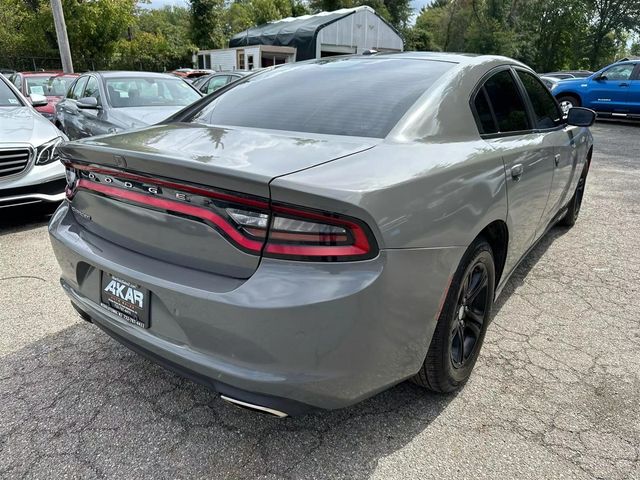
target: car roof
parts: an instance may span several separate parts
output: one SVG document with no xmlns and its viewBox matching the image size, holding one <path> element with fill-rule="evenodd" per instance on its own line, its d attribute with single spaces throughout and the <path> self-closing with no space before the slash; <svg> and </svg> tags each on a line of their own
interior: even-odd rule
<svg viewBox="0 0 640 480">
<path fill-rule="evenodd" d="M 222 71 L 209 74 L 208 77 L 219 76 L 226 75 L 224 76 L 233 75 L 237 75 L 244 76 L 254 72 L 241 70 L 236 70 L 234 71 Z"/>
<path fill-rule="evenodd" d="M 430 51 L 426 52 L 388 52 L 378 53 L 371 55 L 354 55 L 348 56 L 354 59 L 361 58 L 388 58 L 414 60 L 436 61 L 453 63 L 461 65 L 502 64 L 506 64 L 528 68 L 528 66 L 516 60 L 504 56 L 494 55 L 483 55 L 467 53 L 445 52 L 435 52 Z"/>
<path fill-rule="evenodd" d="M 96 74 L 105 78 L 137 77 L 160 78 L 178 78 L 167 73 L 148 72 L 142 71 L 96 71 L 94 72 L 85 72 L 88 73 Z"/>
<path fill-rule="evenodd" d="M 24 71 L 22 72 L 16 72 L 18 73 L 25 76 L 51 76 L 64 73 L 61 71 Z"/>
</svg>

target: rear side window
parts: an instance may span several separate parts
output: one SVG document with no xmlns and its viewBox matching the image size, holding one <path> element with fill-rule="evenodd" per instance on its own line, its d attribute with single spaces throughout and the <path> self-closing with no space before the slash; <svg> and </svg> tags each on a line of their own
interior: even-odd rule
<svg viewBox="0 0 640 480">
<path fill-rule="evenodd" d="M 353 57 L 345 59 L 335 59 L 289 65 L 260 73 L 224 92 L 194 115 L 191 121 L 213 125 L 248 127 L 325 134 L 384 138 L 412 105 L 440 76 L 455 64 L 447 62 L 407 59 Z"/>
<path fill-rule="evenodd" d="M 504 70 L 495 74 L 485 82 L 484 87 L 493 110 L 498 126 L 499 132 L 503 133 L 521 131 L 530 129 L 528 118 L 524 101 L 512 76 L 509 70 Z"/>
<path fill-rule="evenodd" d="M 493 115 L 490 108 L 484 87 L 477 92 L 474 102 L 474 106 L 479 128 L 481 134 L 488 134 L 497 133 L 497 127 L 494 121 Z"/>
<path fill-rule="evenodd" d="M 536 122 L 536 128 L 543 129 L 548 129 L 561 125 L 562 121 L 562 114 L 557 104 L 549 91 L 533 74 L 523 71 L 517 70 L 517 73 L 523 84 L 532 105 L 535 114 Z"/>
<path fill-rule="evenodd" d="M 211 79 L 208 84 L 205 93 L 208 94 L 213 92 L 221 88 L 227 84 L 228 82 L 229 77 L 227 76 L 218 76 Z"/>
</svg>

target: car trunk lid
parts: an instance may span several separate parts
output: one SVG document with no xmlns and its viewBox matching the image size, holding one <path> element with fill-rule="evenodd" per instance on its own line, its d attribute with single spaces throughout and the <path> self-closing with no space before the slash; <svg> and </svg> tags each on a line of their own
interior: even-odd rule
<svg viewBox="0 0 640 480">
<path fill-rule="evenodd" d="M 273 178 L 310 167 L 370 148 L 376 144 L 378 140 L 267 132 L 263 130 L 212 127 L 188 124 L 170 124 L 108 137 L 98 137 L 64 145 L 59 151 L 65 161 L 74 163 L 79 171 L 80 185 L 72 201 L 75 217 L 84 227 L 106 239 L 137 252 L 177 264 L 237 278 L 248 278 L 258 267 L 263 240 L 240 238 L 229 220 L 227 209 L 238 205 L 259 212 L 269 210 L 269 183 Z"/>
</svg>

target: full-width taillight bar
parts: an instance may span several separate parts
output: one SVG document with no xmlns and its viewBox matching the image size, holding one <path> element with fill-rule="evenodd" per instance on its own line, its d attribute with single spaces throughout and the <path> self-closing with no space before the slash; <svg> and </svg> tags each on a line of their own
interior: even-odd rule
<svg viewBox="0 0 640 480">
<path fill-rule="evenodd" d="M 339 214 L 274 202 L 261 198 L 128 172 L 97 166 L 66 162 L 68 187 L 67 196 L 71 201 L 77 190 L 84 190 L 113 199 L 199 220 L 214 228 L 232 243 L 245 252 L 270 257 L 312 261 L 354 261 L 372 258 L 378 254 L 378 248 L 371 230 L 365 223 L 357 219 Z M 151 194 L 145 191 L 136 191 L 133 187 L 138 184 L 151 185 L 165 188 L 178 193 L 174 198 L 164 197 L 161 193 Z M 181 193 L 189 194 L 189 201 L 181 200 Z"/>
</svg>

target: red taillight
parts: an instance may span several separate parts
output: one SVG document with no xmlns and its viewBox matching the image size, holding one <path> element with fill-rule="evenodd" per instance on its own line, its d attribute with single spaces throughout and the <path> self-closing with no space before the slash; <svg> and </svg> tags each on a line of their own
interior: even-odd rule
<svg viewBox="0 0 640 480">
<path fill-rule="evenodd" d="M 302 260 L 337 261 L 360 260 L 374 257 L 377 253 L 373 237 L 366 225 L 356 220 L 333 214 L 308 210 L 281 204 L 272 204 L 268 220 L 258 215 L 265 215 L 236 208 L 231 209 L 230 216 L 249 236 L 266 239 L 263 255 L 268 257 L 287 258 Z"/>
<path fill-rule="evenodd" d="M 75 169 L 74 182 L 68 186 L 67 197 L 71 200 L 77 189 L 89 190 L 100 195 L 196 219 L 208 224 L 245 252 L 271 257 L 313 261 L 349 261 L 362 260 L 374 257 L 378 252 L 376 243 L 370 230 L 363 222 L 349 217 L 281 204 L 272 204 L 261 198 L 242 196 L 231 193 L 123 172 L 77 164 L 67 165 L 68 170 Z"/>
</svg>

